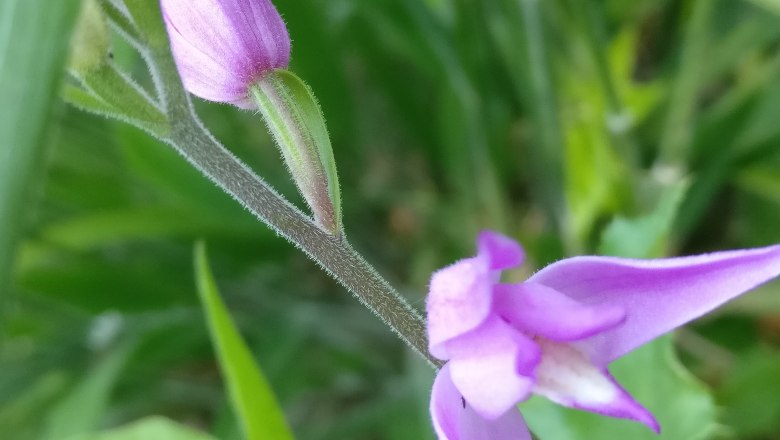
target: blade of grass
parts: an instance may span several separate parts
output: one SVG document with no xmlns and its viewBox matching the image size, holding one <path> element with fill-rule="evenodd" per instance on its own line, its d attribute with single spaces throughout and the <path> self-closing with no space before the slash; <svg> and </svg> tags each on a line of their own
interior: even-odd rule
<svg viewBox="0 0 780 440">
<path fill-rule="evenodd" d="M 563 152 L 564 142 L 561 136 L 561 129 L 558 117 L 557 101 L 553 88 L 553 76 L 548 62 L 544 31 L 540 9 L 544 5 L 538 0 L 517 0 L 522 14 L 522 25 L 525 35 L 529 81 L 531 85 L 532 115 L 535 127 L 538 131 L 538 143 L 531 158 L 535 163 L 538 198 L 546 207 L 557 227 L 564 231 L 564 234 L 571 234 L 562 225 L 564 205 L 563 196 Z"/>
<path fill-rule="evenodd" d="M 118 428 L 96 434 L 83 435 L 68 438 L 68 440 L 182 440 L 216 440 L 214 437 L 163 417 L 156 416 L 152 416 L 131 423 Z"/>
<path fill-rule="evenodd" d="M 231 404 L 236 413 L 247 440 L 290 440 L 294 438 L 286 422 L 282 411 L 267 381 L 237 329 L 221 299 L 207 260 L 206 248 L 204 242 L 198 242 L 195 248 L 195 269 L 199 296 L 207 319 L 209 330 L 223 376 L 226 381 Z"/>
<path fill-rule="evenodd" d="M 0 330 L 3 326 L 2 320 L 3 302 L 9 291 L 11 269 L 15 245 L 18 240 L 22 219 L 30 205 L 28 197 L 40 163 L 42 143 L 51 106 L 62 72 L 68 47 L 68 39 L 80 2 L 74 1 L 24 0 L 6 0 L 0 4 L 0 116 L 0 202 Z"/>
<path fill-rule="evenodd" d="M 119 376 L 129 353 L 130 346 L 123 346 L 116 349 L 91 371 L 84 378 L 76 387 L 57 404 L 48 415 L 44 433 L 41 439 L 52 440 L 61 439 L 69 436 L 94 432 L 98 427 L 101 416 L 108 406 L 110 393 Z"/>
<path fill-rule="evenodd" d="M 702 87 L 701 80 L 702 72 L 708 65 L 706 59 L 709 28 L 715 6 L 716 0 L 695 0 L 693 4 L 690 19 L 683 39 L 678 71 L 672 86 L 667 115 L 659 148 L 659 160 L 661 164 L 677 167 L 682 171 L 687 167 L 688 155 L 693 134 L 693 118 L 696 111 L 697 100 Z"/>
</svg>

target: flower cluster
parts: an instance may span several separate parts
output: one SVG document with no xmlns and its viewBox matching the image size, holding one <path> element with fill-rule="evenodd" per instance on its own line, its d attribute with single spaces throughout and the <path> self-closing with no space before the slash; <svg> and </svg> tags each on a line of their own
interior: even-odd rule
<svg viewBox="0 0 780 440">
<path fill-rule="evenodd" d="M 650 260 L 639 260 L 590 256 L 565 259 L 543 269 L 523 283 L 506 285 L 500 282 L 501 271 L 520 265 L 525 257 L 522 248 L 513 240 L 493 232 L 483 232 L 478 239 L 478 254 L 437 271 L 432 277 L 427 301 L 429 349 L 434 356 L 447 362 L 438 373 L 432 390 L 431 413 L 435 430 L 441 440 L 501 440 L 532 439 L 516 404 L 536 393 L 564 406 L 586 410 L 609 416 L 637 420 L 657 432 L 661 429 L 652 414 L 637 402 L 612 378 L 607 369 L 609 363 L 658 336 L 702 315 L 729 300 L 780 274 L 780 246 L 723 252 L 687 257 Z"/>
</svg>

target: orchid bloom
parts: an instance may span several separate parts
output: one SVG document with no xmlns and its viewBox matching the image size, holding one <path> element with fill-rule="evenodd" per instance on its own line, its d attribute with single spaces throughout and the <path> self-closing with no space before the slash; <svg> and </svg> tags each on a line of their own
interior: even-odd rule
<svg viewBox="0 0 780 440">
<path fill-rule="evenodd" d="M 171 49 L 185 88 L 191 93 L 204 99 L 232 104 L 242 108 L 253 108 L 254 104 L 249 95 L 249 87 L 268 72 L 278 69 L 284 69 L 288 66 L 290 57 L 290 39 L 284 22 L 270 0 L 161 0 L 162 12 L 171 43 Z"/>
<path fill-rule="evenodd" d="M 478 254 L 433 273 L 427 302 L 429 349 L 432 355 L 447 362 L 440 370 L 433 386 L 430 410 L 435 430 L 440 440 L 503 440 L 532 439 L 516 405 L 534 393 L 544 396 L 561 405 L 640 422 L 659 432 L 660 426 L 651 413 L 635 400 L 612 378 L 607 369 L 609 363 L 647 342 L 708 312 L 736 296 L 780 275 L 780 246 L 721 252 L 688 257 L 648 260 L 587 256 L 565 259 L 545 267 L 523 283 L 505 285 L 499 281 L 501 271 L 521 264 L 525 255 L 519 244 L 500 234 L 485 231 L 478 236 Z"/>
</svg>

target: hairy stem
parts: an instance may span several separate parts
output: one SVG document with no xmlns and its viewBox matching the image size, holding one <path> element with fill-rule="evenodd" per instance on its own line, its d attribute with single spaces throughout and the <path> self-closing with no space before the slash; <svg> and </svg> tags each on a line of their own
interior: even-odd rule
<svg viewBox="0 0 780 440">
<path fill-rule="evenodd" d="M 304 252 L 339 282 L 356 296 L 358 300 L 378 316 L 405 342 L 435 367 L 440 363 L 428 355 L 425 322 L 423 316 L 415 309 L 352 248 L 345 238 L 332 235 L 318 227 L 311 219 L 287 201 L 225 148 L 205 129 L 193 111 L 189 98 L 183 89 L 167 45 L 152 45 L 145 55 L 149 63 L 171 124 L 171 132 L 166 141 L 200 171 L 257 217 Z"/>
</svg>

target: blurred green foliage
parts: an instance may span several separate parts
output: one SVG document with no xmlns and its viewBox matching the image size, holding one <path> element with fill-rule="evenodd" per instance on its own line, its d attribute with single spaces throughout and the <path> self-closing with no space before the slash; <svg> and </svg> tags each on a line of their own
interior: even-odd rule
<svg viewBox="0 0 780 440">
<path fill-rule="evenodd" d="M 292 70 L 310 84 L 326 116 L 342 185 L 345 229 L 353 244 L 416 305 L 422 307 L 430 271 L 471 254 L 476 231 L 490 226 L 521 239 L 530 254 L 525 273 L 564 256 L 595 251 L 632 255 L 679 254 L 780 243 L 780 8 L 775 0 L 490 0 L 275 0 L 294 38 Z M 231 313 L 279 399 L 298 439 L 430 439 L 427 400 L 432 372 L 374 318 L 304 256 L 251 217 L 168 148 L 137 129 L 87 114 L 52 101 L 45 78 L 62 78 L 64 86 L 74 83 L 62 70 L 73 0 L 59 2 L 44 14 L 14 14 L 27 0 L 0 3 L 1 90 L 31 90 L 24 100 L 3 99 L 0 194 L 20 198 L 26 215 L 1 205 L 0 256 L 17 242 L 12 282 L 1 283 L 3 324 L 0 351 L 0 437 L 12 440 L 52 438 L 52 429 L 99 439 L 132 438 L 133 432 L 178 432 L 181 439 L 207 438 L 158 418 L 116 431 L 96 434 L 153 415 L 164 416 L 226 440 L 241 438 L 199 307 L 191 262 L 192 242 L 207 239 L 214 273 Z M 718 404 L 716 414 L 709 414 L 708 393 L 681 370 L 666 339 L 617 364 L 614 374 L 651 407 L 692 399 L 669 408 L 693 424 L 667 435 L 692 436 L 714 416 L 718 423 L 710 438 L 780 439 L 777 379 L 780 367 L 780 285 L 775 281 L 677 334 L 676 346 L 686 367 L 694 372 Z M 217 138 L 296 204 L 304 206 L 258 116 L 228 107 L 198 101 L 198 111 Z M 637 427 L 604 422 L 599 416 L 528 411 L 537 426 L 559 422 L 577 440 L 597 425 L 597 438 L 624 438 Z M 114 34 L 112 61 L 151 91 L 147 69 L 135 49 Z M 5 182 L 14 172 L 24 177 L 24 186 Z M 25 73 L 23 61 L 36 61 L 35 76 Z M 54 115 L 46 130 L 41 129 L 46 111 Z"/>
</svg>

